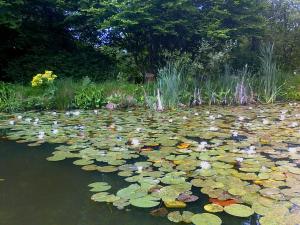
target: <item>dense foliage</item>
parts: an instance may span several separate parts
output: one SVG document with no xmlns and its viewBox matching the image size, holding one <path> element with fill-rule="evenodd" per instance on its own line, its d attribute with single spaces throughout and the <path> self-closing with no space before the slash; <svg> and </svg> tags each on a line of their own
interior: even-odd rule
<svg viewBox="0 0 300 225">
<path fill-rule="evenodd" d="M 275 42 L 276 57 L 280 66 L 288 70 L 297 69 L 300 58 L 299 32 L 299 1 L 293 0 L 174 0 L 123 0 L 117 1 L 95 0 L 84 1 L 56 0 L 0 0 L 0 30 L 1 34 L 0 47 L 0 72 L 2 80 L 13 81 L 29 81 L 33 74 L 46 70 L 52 70 L 62 76 L 79 78 L 88 76 L 96 80 L 105 80 L 113 78 L 119 78 L 125 80 L 141 81 L 142 75 L 146 72 L 157 73 L 159 67 L 165 63 L 165 51 L 172 52 L 176 51 L 190 53 L 193 59 L 199 57 L 199 48 L 203 47 L 203 43 L 208 43 L 210 47 L 206 49 L 206 56 L 201 58 L 201 63 L 205 65 L 209 63 L 208 56 L 215 53 L 221 54 L 228 42 L 235 43 L 227 60 L 235 69 L 241 69 L 247 63 L 253 70 L 257 70 L 258 60 L 257 54 L 262 41 Z"/>
</svg>

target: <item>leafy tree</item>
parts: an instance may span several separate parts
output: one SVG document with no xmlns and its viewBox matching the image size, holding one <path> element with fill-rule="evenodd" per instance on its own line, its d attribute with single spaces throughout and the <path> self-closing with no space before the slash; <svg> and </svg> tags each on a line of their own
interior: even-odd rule
<svg viewBox="0 0 300 225">
<path fill-rule="evenodd" d="M 270 4 L 266 16 L 268 18 L 269 22 L 267 29 L 267 40 L 274 43 L 276 52 L 277 59 L 281 66 L 282 67 L 288 70 L 299 68 L 300 56 L 300 0 L 270 0 Z"/>
</svg>

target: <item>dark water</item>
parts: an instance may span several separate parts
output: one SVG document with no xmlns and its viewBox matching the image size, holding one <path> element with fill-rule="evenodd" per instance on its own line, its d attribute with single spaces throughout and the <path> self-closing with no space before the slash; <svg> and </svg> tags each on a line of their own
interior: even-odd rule
<svg viewBox="0 0 300 225">
<path fill-rule="evenodd" d="M 175 225 L 166 218 L 154 217 L 149 214 L 149 210 L 130 207 L 130 211 L 116 209 L 114 206 L 104 203 L 96 203 L 90 200 L 91 193 L 88 190 L 87 184 L 98 181 L 103 181 L 107 182 L 113 186 L 112 192 L 116 192 L 120 188 L 128 186 L 128 183 L 123 182 L 118 176 L 111 174 L 102 174 L 98 172 L 89 172 L 81 170 L 78 166 L 73 165 L 71 161 L 51 162 L 46 161 L 45 158 L 49 156 L 54 147 L 50 145 L 45 145 L 38 147 L 29 147 L 23 144 L 19 144 L 9 141 L 0 141 L 0 178 L 4 178 L 5 182 L 0 182 L 0 225 L 159 225 Z M 237 218 L 222 213 L 217 215 L 222 218 L 224 225 L 256 225 L 257 218 L 254 216 L 246 220 Z M 207 200 L 203 195 L 203 200 L 195 203 L 187 209 L 196 212 L 203 212 L 203 206 Z"/>
</svg>

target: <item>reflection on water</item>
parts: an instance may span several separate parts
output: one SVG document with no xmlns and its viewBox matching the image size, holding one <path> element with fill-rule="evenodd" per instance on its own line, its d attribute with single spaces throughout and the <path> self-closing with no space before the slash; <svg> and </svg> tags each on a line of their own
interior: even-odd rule
<svg viewBox="0 0 300 225">
<path fill-rule="evenodd" d="M 87 185 L 93 182 L 100 181 L 105 181 L 112 185 L 112 192 L 129 185 L 118 176 L 111 174 L 102 174 L 98 172 L 92 172 L 88 173 L 75 166 L 68 160 L 54 163 L 44 160 L 53 150 L 53 146 L 48 145 L 44 145 L 37 147 L 28 147 L 23 144 L 19 144 L 9 141 L 0 141 L 0 177 L 6 180 L 0 183 L 0 225 L 118 225 L 170 225 L 175 223 L 169 222 L 167 218 L 154 217 L 149 214 L 149 208 L 147 210 L 131 207 L 129 211 L 119 210 L 111 205 L 103 203 L 96 203 L 90 200 L 91 193 L 88 190 Z M 222 219 L 224 225 L 256 225 L 257 218 L 254 216 L 247 220 L 236 218 L 223 213 L 218 214 Z M 202 196 L 203 200 L 192 204 L 187 210 L 192 210 L 197 212 L 201 212 L 207 199 L 203 194 Z"/>
</svg>

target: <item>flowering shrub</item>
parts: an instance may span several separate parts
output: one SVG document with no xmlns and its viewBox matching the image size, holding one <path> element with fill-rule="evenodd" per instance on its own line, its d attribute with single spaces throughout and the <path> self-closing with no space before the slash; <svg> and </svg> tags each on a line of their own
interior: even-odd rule
<svg viewBox="0 0 300 225">
<path fill-rule="evenodd" d="M 45 85 L 49 85 L 49 84 L 53 83 L 53 82 L 57 77 L 57 75 L 53 74 L 53 71 L 45 71 L 45 73 L 43 74 L 37 74 L 37 75 L 33 77 L 32 82 L 31 80 L 32 87 L 37 87 Z"/>
</svg>

